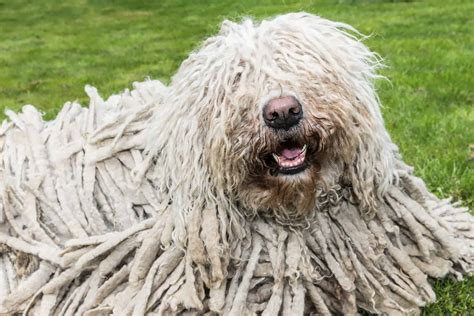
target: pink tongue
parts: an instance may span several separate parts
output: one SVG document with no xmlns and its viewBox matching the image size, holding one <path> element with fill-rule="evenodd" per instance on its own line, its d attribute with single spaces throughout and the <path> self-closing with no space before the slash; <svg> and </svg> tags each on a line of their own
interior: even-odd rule
<svg viewBox="0 0 474 316">
<path fill-rule="evenodd" d="M 302 152 L 303 151 L 299 148 L 286 148 L 282 150 L 281 155 L 281 156 L 285 158 L 285 159 L 292 160 L 299 156 Z"/>
</svg>

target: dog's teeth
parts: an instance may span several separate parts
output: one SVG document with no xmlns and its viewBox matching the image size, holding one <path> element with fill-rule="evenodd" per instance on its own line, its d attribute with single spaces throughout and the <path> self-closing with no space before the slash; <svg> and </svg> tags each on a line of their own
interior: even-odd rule
<svg viewBox="0 0 474 316">
<path fill-rule="evenodd" d="M 307 144 L 305 144 L 302 149 L 303 154 L 305 152 L 307 148 Z"/>
<path fill-rule="evenodd" d="M 275 160 L 279 165 L 280 163 L 279 156 L 274 153 L 272 155 Z"/>
</svg>

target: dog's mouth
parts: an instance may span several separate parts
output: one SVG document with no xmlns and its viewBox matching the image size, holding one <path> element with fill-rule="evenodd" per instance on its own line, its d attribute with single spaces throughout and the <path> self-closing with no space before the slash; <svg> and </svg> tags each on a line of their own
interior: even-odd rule
<svg viewBox="0 0 474 316">
<path fill-rule="evenodd" d="M 272 161 L 271 165 L 273 165 L 275 170 L 278 174 L 290 175 L 297 174 L 305 170 L 309 166 L 306 159 L 307 149 L 307 144 L 302 145 L 292 142 L 285 142 L 280 144 L 280 145 L 276 152 L 272 153 Z"/>
</svg>

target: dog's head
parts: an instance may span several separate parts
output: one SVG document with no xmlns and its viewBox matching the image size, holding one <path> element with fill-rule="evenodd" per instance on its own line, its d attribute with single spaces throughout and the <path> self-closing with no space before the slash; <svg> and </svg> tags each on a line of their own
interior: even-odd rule
<svg viewBox="0 0 474 316">
<path fill-rule="evenodd" d="M 173 79 L 162 112 L 157 114 L 157 123 L 150 143 L 168 159 L 164 164 L 174 166 L 166 171 L 171 175 L 168 185 L 190 192 L 195 190 L 194 185 L 209 191 L 205 194 L 237 203 L 254 212 L 272 211 L 285 217 L 302 216 L 314 209 L 318 194 L 336 185 L 350 186 L 361 204 L 373 208 L 377 198 L 392 180 L 394 160 L 390 138 L 385 130 L 379 108 L 379 102 L 373 86 L 380 60 L 359 41 L 357 31 L 345 24 L 332 22 L 304 12 L 282 16 L 256 24 L 248 19 L 239 24 L 228 21 L 224 22 L 218 35 L 210 38 L 184 62 Z M 159 134 L 164 130 L 172 130 L 161 142 Z"/>
</svg>

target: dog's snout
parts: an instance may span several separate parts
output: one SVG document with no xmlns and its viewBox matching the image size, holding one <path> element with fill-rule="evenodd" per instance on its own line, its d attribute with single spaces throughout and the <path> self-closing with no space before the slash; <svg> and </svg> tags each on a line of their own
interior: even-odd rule
<svg viewBox="0 0 474 316">
<path fill-rule="evenodd" d="M 291 96 L 284 97 L 273 99 L 266 104 L 263 109 L 263 117 L 266 124 L 270 127 L 277 129 L 288 129 L 293 126 L 297 124 L 301 118 L 303 114 L 302 106 L 297 99 Z"/>
</svg>

